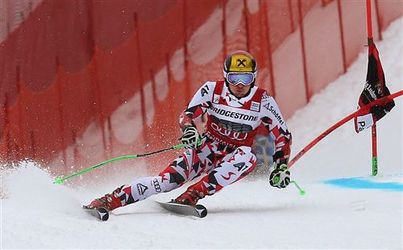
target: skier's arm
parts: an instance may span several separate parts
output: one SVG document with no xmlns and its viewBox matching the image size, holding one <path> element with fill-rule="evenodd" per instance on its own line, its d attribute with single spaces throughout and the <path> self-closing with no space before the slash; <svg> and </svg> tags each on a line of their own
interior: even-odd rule
<svg viewBox="0 0 403 250">
<path fill-rule="evenodd" d="M 191 100 L 187 107 L 181 114 L 179 118 L 179 124 L 182 131 L 187 127 L 191 126 L 195 127 L 194 120 L 195 119 L 204 113 L 205 113 L 207 108 L 211 107 L 211 103 L 214 91 L 215 86 L 215 82 L 206 82 L 195 94 Z"/>
<path fill-rule="evenodd" d="M 287 164 L 290 156 L 291 151 L 290 147 L 291 147 L 292 138 L 291 134 L 288 130 L 287 126 L 278 106 L 276 102 L 273 97 L 265 95 L 263 98 L 262 105 L 263 112 L 264 112 L 262 120 L 263 123 L 268 130 L 269 134 L 270 134 L 274 137 L 275 149 L 275 153 L 273 156 L 273 161 L 279 166 L 282 164 Z"/>
<path fill-rule="evenodd" d="M 270 134 L 274 137 L 275 147 L 275 153 L 273 156 L 273 160 L 274 162 L 272 170 L 269 177 L 269 182 L 271 186 L 278 188 L 283 188 L 287 187 L 290 182 L 290 172 L 287 165 L 290 155 L 290 149 L 292 137 L 286 125 L 285 120 L 282 115 L 274 98 L 269 96 L 265 94 L 262 101 L 263 116 L 262 121 L 265 126 L 268 130 Z"/>
</svg>

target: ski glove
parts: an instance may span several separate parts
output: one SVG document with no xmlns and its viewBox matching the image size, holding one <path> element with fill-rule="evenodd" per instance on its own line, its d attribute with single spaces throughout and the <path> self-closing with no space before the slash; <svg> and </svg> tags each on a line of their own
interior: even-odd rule
<svg viewBox="0 0 403 250">
<path fill-rule="evenodd" d="M 269 178 L 269 182 L 271 186 L 281 189 L 287 187 L 290 182 L 290 173 L 286 164 L 281 164 L 278 168 L 276 165 L 274 169 L 271 173 Z"/>
<path fill-rule="evenodd" d="M 199 142 L 199 134 L 197 130 L 194 126 L 188 126 L 183 130 L 183 134 L 181 138 L 181 142 L 184 146 L 184 147 L 188 149 L 197 147 Z"/>
</svg>

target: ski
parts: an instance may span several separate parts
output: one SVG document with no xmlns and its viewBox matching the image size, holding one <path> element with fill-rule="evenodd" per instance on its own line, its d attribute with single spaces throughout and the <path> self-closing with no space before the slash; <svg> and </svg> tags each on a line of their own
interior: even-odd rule
<svg viewBox="0 0 403 250">
<path fill-rule="evenodd" d="M 193 216 L 201 218 L 204 218 L 207 214 L 207 208 L 202 205 L 198 204 L 194 206 L 176 203 L 171 201 L 172 202 L 160 202 L 156 201 L 161 207 L 167 210 L 176 214 L 179 214 L 189 216 Z"/>
<path fill-rule="evenodd" d="M 109 218 L 109 212 L 106 208 L 100 207 L 102 208 L 91 208 L 87 206 L 86 207 L 84 204 L 83 209 L 93 216 L 97 218 L 102 221 L 107 221 Z"/>
</svg>

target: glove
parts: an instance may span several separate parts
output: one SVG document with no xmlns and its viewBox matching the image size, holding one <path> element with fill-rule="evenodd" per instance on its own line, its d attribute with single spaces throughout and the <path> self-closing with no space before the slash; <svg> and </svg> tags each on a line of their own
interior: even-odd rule
<svg viewBox="0 0 403 250">
<path fill-rule="evenodd" d="M 271 173 L 269 178 L 269 182 L 271 186 L 281 189 L 287 187 L 290 182 L 290 173 L 286 164 L 281 164 L 278 168 L 276 165 L 274 169 Z"/>
<path fill-rule="evenodd" d="M 183 134 L 181 138 L 181 143 L 188 149 L 192 148 L 196 148 L 198 146 L 199 138 L 199 134 L 197 130 L 194 126 L 188 126 L 183 130 Z"/>
</svg>

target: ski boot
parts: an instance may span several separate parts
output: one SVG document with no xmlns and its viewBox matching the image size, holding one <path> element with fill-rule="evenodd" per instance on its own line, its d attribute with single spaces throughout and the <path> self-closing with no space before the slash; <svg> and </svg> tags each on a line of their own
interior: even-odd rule
<svg viewBox="0 0 403 250">
<path fill-rule="evenodd" d="M 121 191 L 121 187 L 114 190 L 111 194 L 107 194 L 102 197 L 93 200 L 89 205 L 85 206 L 84 207 L 84 208 L 89 209 L 95 209 L 104 208 L 110 211 L 122 206 L 122 203 L 118 195 Z"/>
<path fill-rule="evenodd" d="M 173 202 L 187 205 L 194 206 L 197 204 L 198 200 L 204 198 L 205 196 L 205 194 L 204 193 L 192 188 L 188 188 L 185 192 L 175 199 Z"/>
</svg>

